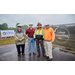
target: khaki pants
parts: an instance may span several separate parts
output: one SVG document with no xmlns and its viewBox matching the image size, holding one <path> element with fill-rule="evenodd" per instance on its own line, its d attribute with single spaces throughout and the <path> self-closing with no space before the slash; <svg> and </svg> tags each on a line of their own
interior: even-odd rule
<svg viewBox="0 0 75 75">
<path fill-rule="evenodd" d="M 45 45 L 46 49 L 45 48 L 46 52 L 46 56 L 50 56 L 48 57 L 52 59 L 53 58 L 52 53 L 52 42 L 45 41 Z"/>
</svg>

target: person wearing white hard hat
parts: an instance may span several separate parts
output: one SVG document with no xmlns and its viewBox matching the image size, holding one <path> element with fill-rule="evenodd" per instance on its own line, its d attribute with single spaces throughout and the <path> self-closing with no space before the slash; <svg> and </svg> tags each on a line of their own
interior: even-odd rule
<svg viewBox="0 0 75 75">
<path fill-rule="evenodd" d="M 49 61 L 53 59 L 52 52 L 52 43 L 54 42 L 55 36 L 53 28 L 49 27 L 49 24 L 47 23 L 45 24 L 44 35 L 45 44 L 46 50 L 45 48 L 46 52 L 46 57 L 48 60 Z"/>
<path fill-rule="evenodd" d="M 15 43 L 17 48 L 18 56 L 21 54 L 20 51 L 21 53 L 20 48 L 21 46 L 22 50 L 22 55 L 26 55 L 24 54 L 25 44 L 25 34 L 23 30 L 22 32 L 22 25 L 19 24 L 17 27 L 18 28 L 15 33 Z"/>
<path fill-rule="evenodd" d="M 33 27 L 33 23 L 29 23 L 29 27 L 26 31 L 26 33 L 28 36 L 28 40 L 29 52 L 29 57 L 31 54 L 31 42 L 32 44 L 33 50 L 33 54 L 36 55 L 35 50 L 35 41 L 33 36 L 35 31 L 35 29 Z"/>
</svg>

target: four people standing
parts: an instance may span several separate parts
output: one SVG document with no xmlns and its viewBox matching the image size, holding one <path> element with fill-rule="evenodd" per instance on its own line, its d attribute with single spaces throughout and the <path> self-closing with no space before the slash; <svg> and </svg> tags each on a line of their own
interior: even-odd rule
<svg viewBox="0 0 75 75">
<path fill-rule="evenodd" d="M 38 28 L 35 30 L 32 26 L 34 25 L 31 23 L 30 22 L 29 27 L 26 31 L 26 35 L 23 31 L 22 32 L 21 25 L 18 25 L 18 29 L 15 33 L 15 41 L 18 53 L 19 56 L 20 54 L 20 47 L 22 47 L 22 54 L 24 55 L 25 41 L 25 37 L 29 38 L 28 39 L 29 55 L 30 57 L 31 53 L 31 42 L 32 44 L 33 50 L 33 54 L 36 55 L 35 50 L 35 42 L 36 40 L 36 44 L 38 55 L 37 57 L 41 56 L 40 55 L 40 48 L 39 43 L 41 45 L 42 51 L 43 56 L 46 56 L 46 57 L 49 61 L 53 59 L 52 52 L 52 44 L 54 40 L 55 37 L 54 30 L 48 26 L 50 25 L 48 24 L 45 25 L 45 29 L 43 31 L 42 24 L 39 22 L 37 25 Z M 45 41 L 45 45 L 46 49 L 44 49 L 44 42 L 42 41 Z M 45 54 L 46 51 L 46 55 Z"/>
</svg>

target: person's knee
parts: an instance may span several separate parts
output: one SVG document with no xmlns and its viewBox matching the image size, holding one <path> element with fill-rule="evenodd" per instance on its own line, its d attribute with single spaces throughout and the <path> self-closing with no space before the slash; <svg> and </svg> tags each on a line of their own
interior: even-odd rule
<svg viewBox="0 0 75 75">
<path fill-rule="evenodd" d="M 31 42 L 28 42 L 28 45 L 31 45 Z"/>
<path fill-rule="evenodd" d="M 44 48 L 44 46 L 40 46 L 42 47 L 43 50 Z"/>
</svg>

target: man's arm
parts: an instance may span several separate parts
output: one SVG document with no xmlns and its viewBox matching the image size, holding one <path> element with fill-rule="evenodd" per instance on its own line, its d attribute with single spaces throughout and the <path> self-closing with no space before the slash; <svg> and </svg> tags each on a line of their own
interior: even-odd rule
<svg viewBox="0 0 75 75">
<path fill-rule="evenodd" d="M 15 33 L 15 40 L 19 41 L 19 39 L 16 34 L 16 31 Z"/>
<path fill-rule="evenodd" d="M 28 34 L 27 36 L 28 32 L 26 29 L 25 37 L 26 35 L 27 39 L 29 39 Z"/>
<path fill-rule="evenodd" d="M 27 38 L 28 40 L 29 38 L 27 34 L 26 33 L 25 35 Z"/>
<path fill-rule="evenodd" d="M 51 40 L 53 44 L 55 38 L 55 34 L 53 28 L 52 30 L 52 40 Z"/>
<path fill-rule="evenodd" d="M 44 29 L 43 31 L 43 39 L 44 37 Z"/>
<path fill-rule="evenodd" d="M 24 40 L 25 40 L 25 33 L 23 33 L 23 35 L 21 39 Z"/>
<path fill-rule="evenodd" d="M 36 38 L 36 31 L 35 29 L 34 36 L 34 40 L 38 40 Z"/>
<path fill-rule="evenodd" d="M 36 38 L 36 29 L 34 33 L 34 38 Z"/>
</svg>

